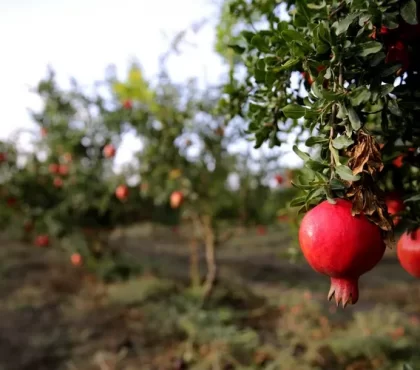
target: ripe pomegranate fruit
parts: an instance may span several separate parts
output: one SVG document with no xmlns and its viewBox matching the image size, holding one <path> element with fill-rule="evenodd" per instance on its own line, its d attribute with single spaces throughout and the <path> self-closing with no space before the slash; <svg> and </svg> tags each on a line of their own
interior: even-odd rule
<svg viewBox="0 0 420 370">
<path fill-rule="evenodd" d="M 115 194 L 118 199 L 123 201 L 127 199 L 129 192 L 128 187 L 125 185 L 119 185 L 116 189 Z"/>
<path fill-rule="evenodd" d="M 420 278 L 420 229 L 418 229 L 413 232 L 409 233 L 405 232 L 400 238 L 397 245 L 397 255 L 400 263 L 403 268 L 411 275 L 417 278 Z"/>
<path fill-rule="evenodd" d="M 78 253 L 73 253 L 71 256 L 71 262 L 74 266 L 78 266 L 82 265 L 83 261 L 82 256 Z"/>
<path fill-rule="evenodd" d="M 257 227 L 257 231 L 258 235 L 261 235 L 262 236 L 266 234 L 266 228 L 264 226 L 260 225 L 258 226 Z"/>
<path fill-rule="evenodd" d="M 14 197 L 8 197 L 6 201 L 8 207 L 14 207 L 16 204 L 17 203 L 17 199 Z"/>
<path fill-rule="evenodd" d="M 172 208 L 177 208 L 181 206 L 184 200 L 184 196 L 182 192 L 180 191 L 175 191 L 171 194 L 170 199 L 170 204 Z"/>
<path fill-rule="evenodd" d="M 341 302 L 344 308 L 347 304 L 355 304 L 359 299 L 358 280 L 360 276 L 373 268 L 381 259 L 385 251 L 385 245 L 379 228 L 368 220 L 364 215 L 351 216 L 352 203 L 342 199 L 336 199 L 336 205 L 331 204 L 326 200 L 308 212 L 303 218 L 299 231 L 299 242 L 303 253 L 308 262 L 315 271 L 331 277 L 331 287 L 327 297 L 330 301 L 334 295 L 337 305 Z"/>
<path fill-rule="evenodd" d="M 132 101 L 129 99 L 125 99 L 127 100 L 124 100 L 123 104 L 123 108 L 127 110 L 131 110 L 133 106 Z"/>
<path fill-rule="evenodd" d="M 59 177 L 55 177 L 53 181 L 53 183 L 54 187 L 59 188 L 61 188 L 63 185 L 63 180 Z"/>
<path fill-rule="evenodd" d="M 43 127 L 41 129 L 41 135 L 42 137 L 46 137 L 47 135 L 47 129 Z"/>
<path fill-rule="evenodd" d="M 397 215 L 401 212 L 404 211 L 405 207 L 403 200 L 397 192 L 393 192 L 386 195 L 385 199 L 388 210 L 388 213 L 392 216 L 394 225 L 395 226 L 401 221 L 401 217 Z"/>
<path fill-rule="evenodd" d="M 402 69 L 403 71 L 407 70 L 410 64 L 410 57 L 408 49 L 406 45 L 401 41 L 399 40 L 389 46 L 388 49 L 385 62 L 388 63 L 397 62 L 402 64 Z"/>
<path fill-rule="evenodd" d="M 43 235 L 38 235 L 35 240 L 35 245 L 39 247 L 46 247 L 48 246 L 50 241 L 49 240 L 49 236 L 45 234 L 41 234 Z"/>
<path fill-rule="evenodd" d="M 68 175 L 69 171 L 69 166 L 65 165 L 60 165 L 58 171 L 60 175 L 64 176 Z"/>
<path fill-rule="evenodd" d="M 281 184 L 285 181 L 284 180 L 283 176 L 280 175 L 276 175 L 275 177 L 277 184 Z"/>
<path fill-rule="evenodd" d="M 59 164 L 51 163 L 53 164 L 49 164 L 48 169 L 48 171 L 52 174 L 59 174 L 60 170 L 60 166 Z"/>
<path fill-rule="evenodd" d="M 111 144 L 107 144 L 104 148 L 103 150 L 103 154 L 105 158 L 111 158 L 115 156 L 116 152 L 116 151 L 115 147 Z"/>
<path fill-rule="evenodd" d="M 6 153 L 0 152 L 0 163 L 6 162 L 7 161 L 7 157 Z"/>
</svg>

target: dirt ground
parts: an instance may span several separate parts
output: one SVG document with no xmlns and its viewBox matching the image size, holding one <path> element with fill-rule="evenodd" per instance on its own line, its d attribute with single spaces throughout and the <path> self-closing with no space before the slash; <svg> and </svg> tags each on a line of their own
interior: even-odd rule
<svg viewBox="0 0 420 370">
<path fill-rule="evenodd" d="M 241 369 L 323 369 L 327 370 L 400 369 L 405 362 L 420 366 L 420 283 L 406 274 L 400 267 L 393 251 L 389 251 L 379 266 L 361 278 L 359 304 L 340 310 L 326 300 L 329 285 L 328 278 L 316 274 L 303 262 L 291 263 L 280 254 L 290 243 L 289 237 L 282 234 L 268 234 L 267 236 L 245 235 L 219 250 L 220 279 L 214 297 L 207 307 L 201 307 L 195 294 L 186 288 L 188 280 L 188 250 L 176 235 L 154 237 L 128 236 L 124 241 L 124 251 L 142 266 L 142 275 L 127 282 L 104 284 L 83 268 L 71 266 L 67 256 L 53 248 L 44 249 L 2 239 L 0 247 L 0 370 L 79 370 L 98 369 L 102 370 Z"/>
</svg>

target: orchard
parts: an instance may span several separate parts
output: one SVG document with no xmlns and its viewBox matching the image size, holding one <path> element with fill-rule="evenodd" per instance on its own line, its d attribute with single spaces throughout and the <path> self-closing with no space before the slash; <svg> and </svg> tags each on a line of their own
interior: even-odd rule
<svg viewBox="0 0 420 370">
<path fill-rule="evenodd" d="M 0 368 L 21 369 L 249 369 L 263 370 L 286 369 L 420 369 L 420 23 L 420 2 L 413 0 L 284 0 L 225 0 L 216 5 L 215 48 L 225 67 L 221 83 L 201 86 L 198 80 L 175 84 L 169 72 L 169 51 L 159 65 L 159 75 L 151 78 L 138 61 L 130 64 L 124 74 L 110 67 L 102 80 L 87 88 L 73 79 L 67 89 L 61 86 L 52 68 L 31 91 L 41 103 L 39 109 L 29 111 L 34 129 L 16 132 L 0 143 L 0 184 L 2 241 L 0 265 L 2 301 L 0 308 Z M 22 134 L 31 138 L 25 150 L 18 143 Z"/>
</svg>

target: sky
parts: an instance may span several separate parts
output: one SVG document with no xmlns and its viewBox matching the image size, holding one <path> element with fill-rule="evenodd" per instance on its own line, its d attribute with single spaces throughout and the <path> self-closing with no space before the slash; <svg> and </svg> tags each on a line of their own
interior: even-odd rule
<svg viewBox="0 0 420 370">
<path fill-rule="evenodd" d="M 224 68 L 219 57 L 213 52 L 215 9 L 210 0 L 26 0 L 0 0 L 0 43 L 2 50 L 0 61 L 0 102 L 1 108 L 0 139 L 10 138 L 17 130 L 35 128 L 28 114 L 28 108 L 36 109 L 40 104 L 35 95 L 29 91 L 46 73 L 48 64 L 57 72 L 58 81 L 63 84 L 67 83 L 70 77 L 74 77 L 83 85 L 88 86 L 94 82 L 103 79 L 106 67 L 111 64 L 115 65 L 119 74 L 124 75 L 130 62 L 134 58 L 140 61 L 147 77 L 151 77 L 157 73 L 159 56 L 166 51 L 170 42 L 176 34 L 204 18 L 212 20 L 196 34 L 190 32 L 187 39 L 192 45 L 182 46 L 182 56 L 170 58 L 169 71 L 174 81 L 181 82 L 191 77 L 199 77 L 203 81 L 216 82 L 224 72 Z M 116 158 L 117 166 L 129 160 L 132 152 L 138 149 L 140 144 L 136 138 L 129 136 L 124 139 Z M 29 146 L 30 134 L 22 134 L 19 141 L 21 146 Z M 296 163 L 296 156 L 292 153 L 284 157 L 284 163 Z"/>
</svg>

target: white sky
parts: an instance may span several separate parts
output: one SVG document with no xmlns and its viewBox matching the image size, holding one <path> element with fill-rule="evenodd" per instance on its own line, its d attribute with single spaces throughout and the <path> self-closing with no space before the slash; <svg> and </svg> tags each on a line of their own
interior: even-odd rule
<svg viewBox="0 0 420 370">
<path fill-rule="evenodd" d="M 88 85 L 95 81 L 103 79 L 106 67 L 110 64 L 115 64 L 119 73 L 125 73 L 129 63 L 133 57 L 138 59 L 144 68 L 146 75 L 152 77 L 158 70 L 158 58 L 167 48 L 169 43 L 177 32 L 189 27 L 193 23 L 209 16 L 214 23 L 215 7 L 207 0 L 0 0 L 0 45 L 1 49 L 0 68 L 0 139 L 6 138 L 20 128 L 34 128 L 26 108 L 36 108 L 39 103 L 34 95 L 29 92 L 29 87 L 34 86 L 45 75 L 47 66 L 51 65 L 56 72 L 60 82 L 67 82 L 69 77 L 74 77 L 83 85 Z M 173 79 L 180 82 L 190 77 L 199 76 L 204 81 L 216 82 L 224 71 L 219 57 L 213 52 L 214 38 L 214 24 L 210 23 L 196 35 L 188 37 L 196 46 L 183 48 L 183 55 L 170 59 L 169 70 Z M 128 161 L 132 152 L 140 145 L 134 137 L 126 137 L 118 153 L 117 163 Z M 290 165 L 297 162 L 295 154 L 284 156 L 283 162 Z M 26 144 L 28 139 L 23 136 L 21 143 Z"/>
</svg>

